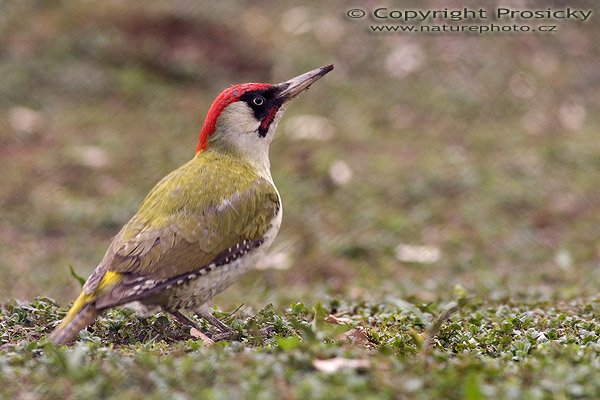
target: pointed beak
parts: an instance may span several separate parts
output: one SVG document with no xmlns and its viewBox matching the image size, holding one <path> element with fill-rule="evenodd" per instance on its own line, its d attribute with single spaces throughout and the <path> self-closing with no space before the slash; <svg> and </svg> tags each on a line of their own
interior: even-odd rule
<svg viewBox="0 0 600 400">
<path fill-rule="evenodd" d="M 284 103 L 290 100 L 296 96 L 330 71 L 334 68 L 332 63 L 308 72 L 276 85 L 276 86 L 280 91 L 277 97 Z"/>
</svg>

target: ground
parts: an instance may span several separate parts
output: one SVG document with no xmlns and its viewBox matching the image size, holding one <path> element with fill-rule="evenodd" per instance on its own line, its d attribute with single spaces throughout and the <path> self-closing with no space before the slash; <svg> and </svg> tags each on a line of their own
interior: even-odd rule
<svg viewBox="0 0 600 400">
<path fill-rule="evenodd" d="M 82 1 L 25 1 L 0 3 L 0 152 L 3 168 L 0 178 L 0 397 L 146 397 L 271 398 L 596 398 L 600 393 L 598 303 L 600 251 L 600 113 L 600 47 L 595 2 L 577 2 L 578 10 L 593 10 L 590 22 L 567 20 L 511 20 L 524 26 L 557 25 L 553 33 L 433 34 L 374 32 L 369 26 L 403 22 L 347 17 L 349 6 L 341 2 L 266 5 L 262 2 L 201 4 L 183 0 L 139 5 L 113 0 L 94 6 Z M 123 309 L 106 313 L 73 346 L 56 348 L 43 341 L 81 288 L 69 268 L 85 278 L 100 260 L 110 240 L 157 181 L 193 155 L 204 114 L 219 91 L 233 83 L 253 81 L 279 82 L 329 62 L 337 67 L 289 106 L 271 149 L 272 172 L 284 203 L 283 226 L 271 252 L 258 268 L 214 301 L 215 311 L 237 330 L 236 339 L 208 347 L 162 313 L 144 320 Z M 436 3 L 402 2 L 398 9 L 440 9 Z"/>
</svg>

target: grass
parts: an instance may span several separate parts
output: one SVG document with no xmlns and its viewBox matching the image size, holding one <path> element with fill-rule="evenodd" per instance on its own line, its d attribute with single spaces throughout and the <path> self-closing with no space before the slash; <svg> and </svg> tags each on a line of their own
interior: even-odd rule
<svg viewBox="0 0 600 400">
<path fill-rule="evenodd" d="M 208 348 L 163 314 L 141 320 L 125 310 L 110 312 L 82 334 L 75 345 L 55 347 L 42 339 L 64 312 L 52 300 L 41 298 L 28 303 L 11 302 L 2 307 L 0 361 L 3 396 L 17 398 L 28 394 L 45 398 L 81 398 L 91 396 L 126 398 L 202 397 L 207 398 L 405 398 L 510 398 L 529 399 L 562 398 L 596 398 L 600 393 L 598 363 L 600 324 L 596 316 L 600 302 L 598 298 L 556 303 L 514 299 L 492 302 L 477 298 L 458 297 L 457 302 L 412 303 L 406 300 L 390 298 L 382 303 L 351 303 L 335 298 L 310 305 L 296 303 L 278 312 L 270 305 L 254 313 L 235 314 L 229 322 L 239 335 L 236 341 L 218 343 Z"/>
<path fill-rule="evenodd" d="M 137 6 L 123 0 L 110 0 L 91 8 L 86 1 L 2 1 L 0 20 L 0 256 L 0 398 L 128 397 L 291 398 L 598 398 L 598 300 L 600 249 L 600 155 L 600 108 L 598 24 L 559 20 L 556 34 L 432 35 L 375 34 L 368 29 L 369 21 L 346 18 L 344 2 L 284 4 L 195 3 L 181 0 Z M 207 348 L 163 314 L 143 320 L 125 310 L 111 310 L 88 329 L 74 346 L 55 348 L 44 341 L 81 287 L 69 270 L 86 277 L 102 257 L 111 238 L 132 215 L 147 192 L 160 178 L 192 157 L 203 116 L 218 91 L 235 82 L 284 80 L 328 62 L 337 67 L 287 110 L 271 148 L 272 172 L 284 203 L 283 225 L 271 252 L 259 267 L 213 301 L 218 314 L 236 329 L 236 339 Z M 402 8 L 437 9 L 440 5 L 404 2 Z M 299 131 L 298 121 L 316 123 L 317 130 Z M 579 2 L 577 7 L 598 11 L 595 2 Z"/>
</svg>

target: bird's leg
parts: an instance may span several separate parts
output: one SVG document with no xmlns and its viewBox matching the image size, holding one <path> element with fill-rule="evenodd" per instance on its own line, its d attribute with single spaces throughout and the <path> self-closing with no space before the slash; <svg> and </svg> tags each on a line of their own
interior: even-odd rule
<svg viewBox="0 0 600 400">
<path fill-rule="evenodd" d="M 211 336 L 212 340 L 216 341 L 229 339 L 235 335 L 235 331 L 220 320 L 211 313 L 209 307 L 204 304 L 195 310 L 197 315 L 203 318 L 212 325 L 216 327 L 220 332 Z M 265 336 L 270 336 L 276 329 L 272 326 L 268 326 L 260 329 L 261 334 Z M 244 305 L 242 303 L 237 309 L 232 312 L 229 316 L 233 315 L 236 312 Z"/>
<path fill-rule="evenodd" d="M 181 312 L 176 310 L 177 311 L 167 311 L 180 322 L 185 325 L 186 325 L 195 330 L 194 335 L 200 338 L 207 346 L 213 344 L 214 340 L 206 334 L 202 332 L 199 326 L 192 320 Z"/>
<path fill-rule="evenodd" d="M 211 313 L 207 305 L 202 305 L 195 310 L 197 315 L 201 316 L 203 318 L 209 323 L 218 329 L 220 333 L 216 334 L 212 336 L 213 340 L 222 340 L 227 339 L 231 337 L 235 334 L 235 331 L 221 321 Z"/>
<path fill-rule="evenodd" d="M 196 322 L 191 319 L 190 318 L 179 311 L 177 310 L 173 310 L 175 311 L 168 311 L 172 316 L 176 318 L 179 322 L 190 327 L 192 327 L 200 331 L 200 327 L 196 324 Z"/>
</svg>

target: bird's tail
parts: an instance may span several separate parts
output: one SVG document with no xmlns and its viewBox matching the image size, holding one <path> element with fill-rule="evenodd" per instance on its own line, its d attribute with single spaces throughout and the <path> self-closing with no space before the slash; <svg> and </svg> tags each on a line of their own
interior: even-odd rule
<svg viewBox="0 0 600 400">
<path fill-rule="evenodd" d="M 96 308 L 94 303 L 89 301 L 89 296 L 82 292 L 76 300 L 64 319 L 60 324 L 51 334 L 48 339 L 55 344 L 66 344 L 74 340 L 80 331 L 92 323 L 96 319 L 100 312 Z"/>
</svg>

